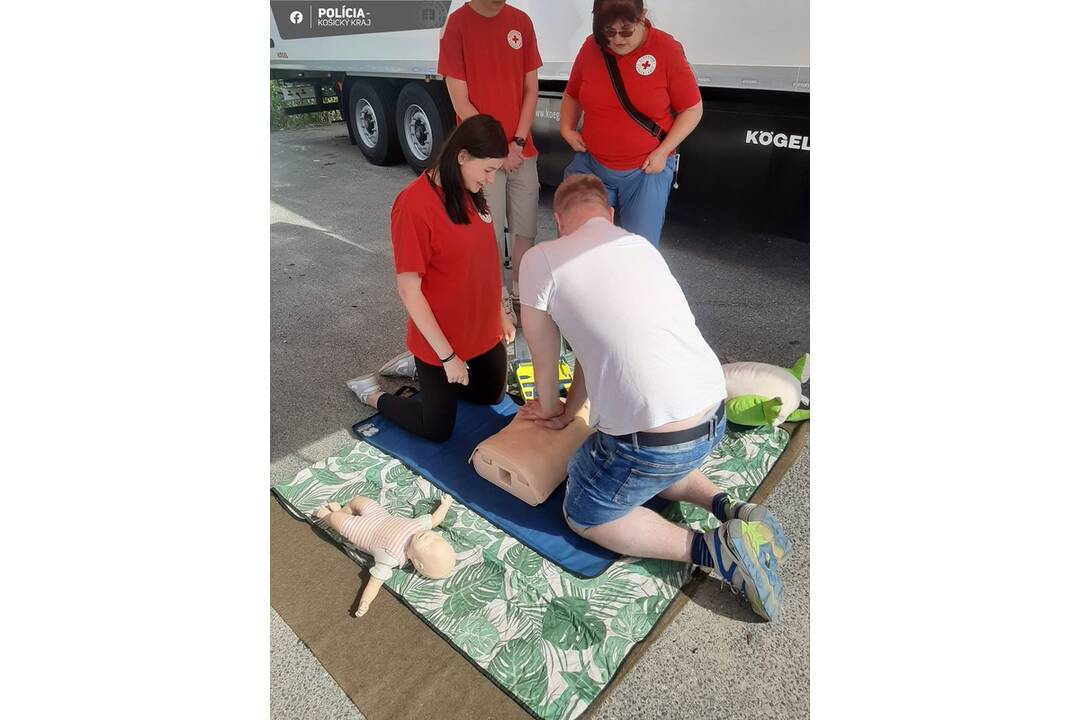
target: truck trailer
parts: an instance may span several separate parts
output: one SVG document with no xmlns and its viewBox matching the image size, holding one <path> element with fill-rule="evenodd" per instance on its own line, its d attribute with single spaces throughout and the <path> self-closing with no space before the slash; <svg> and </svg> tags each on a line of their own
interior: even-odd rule
<svg viewBox="0 0 1080 720">
<path fill-rule="evenodd" d="M 669 212 L 679 217 L 809 241 L 810 127 L 809 0 L 646 0 L 647 17 L 659 28 L 673 35 L 683 46 L 702 93 L 705 116 L 681 147 L 677 185 L 670 195 Z M 428 167 L 456 120 L 444 81 L 437 71 L 439 42 L 446 17 L 467 1 L 371 0 L 364 2 L 317 3 L 271 0 L 270 78 L 280 80 L 285 100 L 312 98 L 317 102 L 287 112 L 339 109 L 351 140 L 369 162 L 380 166 L 406 161 L 417 173 Z M 510 3 L 532 18 L 543 66 L 538 70 L 540 91 L 532 129 L 539 155 L 538 172 L 543 185 L 558 185 L 573 153 L 559 133 L 560 102 L 573 62 L 585 38 L 592 34 L 592 0 L 516 0 Z"/>
</svg>

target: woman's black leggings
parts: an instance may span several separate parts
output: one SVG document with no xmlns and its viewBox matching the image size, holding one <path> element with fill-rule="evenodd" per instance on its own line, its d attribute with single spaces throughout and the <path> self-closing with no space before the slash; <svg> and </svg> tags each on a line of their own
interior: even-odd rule
<svg viewBox="0 0 1080 720">
<path fill-rule="evenodd" d="M 507 355 L 505 347 L 500 341 L 490 350 L 476 357 L 467 359 L 469 384 L 448 383 L 444 367 L 427 364 L 417 357 L 416 362 L 421 394 L 418 398 L 406 398 L 386 393 L 378 398 L 378 409 L 387 419 L 412 433 L 436 442 L 446 442 L 455 427 L 457 399 L 477 404 L 494 405 L 501 401 L 506 387 L 507 369 Z"/>
</svg>

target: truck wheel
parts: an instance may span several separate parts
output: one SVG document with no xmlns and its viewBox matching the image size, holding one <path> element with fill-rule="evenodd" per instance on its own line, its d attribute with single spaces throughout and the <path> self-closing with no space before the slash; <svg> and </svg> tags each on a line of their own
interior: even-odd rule
<svg viewBox="0 0 1080 720">
<path fill-rule="evenodd" d="M 393 98 L 390 86 L 371 82 L 367 80 L 354 80 L 349 91 L 349 118 L 350 128 L 358 146 L 369 162 L 376 165 L 388 165 L 396 163 L 401 159 L 396 127 L 391 110 L 393 106 Z"/>
<path fill-rule="evenodd" d="M 396 113 L 400 145 L 406 161 L 418 173 L 428 168 L 434 161 L 446 138 L 453 128 L 452 104 L 443 84 L 411 82 L 402 89 L 397 101 Z"/>
</svg>

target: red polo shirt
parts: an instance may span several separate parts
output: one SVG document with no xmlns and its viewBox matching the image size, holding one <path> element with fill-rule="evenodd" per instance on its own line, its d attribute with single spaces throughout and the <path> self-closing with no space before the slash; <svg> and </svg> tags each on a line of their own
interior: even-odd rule
<svg viewBox="0 0 1080 720">
<path fill-rule="evenodd" d="M 467 82 L 469 99 L 479 112 L 497 118 L 504 130 L 508 141 L 515 136 L 521 112 L 525 75 L 542 65 L 531 20 L 525 12 L 506 4 L 494 18 L 483 17 L 467 3 L 448 16 L 440 43 L 438 74 Z M 524 156 L 531 157 L 537 154 L 530 131 L 526 136 Z"/>
<path fill-rule="evenodd" d="M 453 224 L 446 211 L 441 190 L 433 185 L 425 172 L 402 190 L 395 199 L 391 212 L 390 228 L 396 274 L 415 272 L 421 276 L 421 289 L 441 329 L 457 355 L 466 360 L 487 352 L 499 342 L 501 337 L 501 283 L 498 250 L 490 215 L 480 216 L 469 200 L 469 223 L 464 225 Z M 407 324 L 406 346 L 416 357 L 432 365 L 440 366 L 440 359 L 410 318 Z"/>
<path fill-rule="evenodd" d="M 584 42 L 574 62 L 565 92 L 579 102 L 584 112 L 582 135 L 588 151 L 605 167 L 615 170 L 640 168 L 646 157 L 659 146 L 659 140 L 651 136 L 625 112 L 614 90 L 601 53 L 609 50 L 601 50 L 591 35 Z M 673 113 L 678 113 L 702 101 L 696 78 L 685 56 L 682 46 L 669 34 L 659 30 L 646 21 L 648 36 L 639 48 L 625 56 L 614 56 L 631 104 L 667 131 L 674 125 Z"/>
</svg>

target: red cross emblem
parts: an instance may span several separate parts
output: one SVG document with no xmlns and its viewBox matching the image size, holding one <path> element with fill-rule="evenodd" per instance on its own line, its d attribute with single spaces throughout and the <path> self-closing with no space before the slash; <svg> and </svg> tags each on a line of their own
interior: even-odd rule
<svg viewBox="0 0 1080 720">
<path fill-rule="evenodd" d="M 512 30 L 508 33 L 507 40 L 511 48 L 516 49 L 520 49 L 522 46 L 522 37 L 520 32 L 516 30 Z"/>
<path fill-rule="evenodd" d="M 645 76 L 652 74 L 655 70 L 656 66 L 656 59 L 652 54 L 641 56 L 636 63 L 636 70 L 640 75 Z"/>
</svg>

